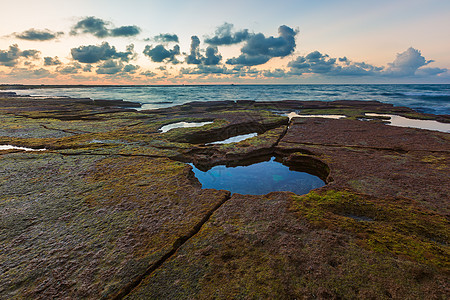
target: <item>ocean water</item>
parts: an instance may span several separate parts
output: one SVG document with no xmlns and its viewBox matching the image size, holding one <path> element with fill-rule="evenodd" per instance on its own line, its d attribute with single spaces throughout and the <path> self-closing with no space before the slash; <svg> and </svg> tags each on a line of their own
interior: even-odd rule
<svg viewBox="0 0 450 300">
<path fill-rule="evenodd" d="M 115 100 L 123 100 L 139 102 L 143 105 L 143 109 L 154 109 L 177 105 L 192 101 L 237 100 L 272 101 L 277 100 L 300 100 L 305 101 L 314 100 L 323 101 L 346 100 L 359 100 L 368 101 L 375 100 L 386 103 L 390 103 L 396 106 L 407 106 L 420 112 L 438 114 L 450 114 L 450 84 L 409 84 L 383 85 L 377 84 L 355 85 L 337 85 L 326 84 L 322 85 L 198 85 L 176 86 L 132 86 L 72 88 L 61 88 L 22 90 L 11 90 L 22 95 L 47 96 L 61 96 L 83 98 Z"/>
</svg>

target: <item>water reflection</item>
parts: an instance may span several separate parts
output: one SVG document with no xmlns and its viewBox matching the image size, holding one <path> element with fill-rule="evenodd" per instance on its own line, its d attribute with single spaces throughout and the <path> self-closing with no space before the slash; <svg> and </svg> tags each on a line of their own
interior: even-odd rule
<svg viewBox="0 0 450 300">
<path fill-rule="evenodd" d="M 233 193 L 256 195 L 263 195 L 275 191 L 290 191 L 300 195 L 308 193 L 310 190 L 324 186 L 325 182 L 318 177 L 305 172 L 292 171 L 289 167 L 277 162 L 273 156 L 269 161 L 261 162 L 245 166 L 229 167 L 223 165 L 215 166 L 205 172 L 198 169 L 192 163 L 191 165 L 196 176 L 204 188 L 220 189 L 227 190 Z"/>
</svg>

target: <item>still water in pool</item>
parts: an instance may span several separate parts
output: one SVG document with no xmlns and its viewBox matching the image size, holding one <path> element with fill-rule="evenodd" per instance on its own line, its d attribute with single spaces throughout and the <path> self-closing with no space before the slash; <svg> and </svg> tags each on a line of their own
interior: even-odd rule
<svg viewBox="0 0 450 300">
<path fill-rule="evenodd" d="M 300 195 L 308 193 L 310 190 L 321 187 L 325 185 L 324 181 L 318 177 L 304 172 L 299 172 L 291 170 L 286 166 L 278 162 L 272 157 L 269 161 L 261 162 L 246 166 L 228 167 L 222 165 L 216 166 L 205 172 L 198 169 L 192 164 L 191 165 L 196 176 L 204 188 L 220 189 L 227 190 L 233 193 L 256 195 L 263 195 L 275 191 L 290 191 Z"/>
</svg>

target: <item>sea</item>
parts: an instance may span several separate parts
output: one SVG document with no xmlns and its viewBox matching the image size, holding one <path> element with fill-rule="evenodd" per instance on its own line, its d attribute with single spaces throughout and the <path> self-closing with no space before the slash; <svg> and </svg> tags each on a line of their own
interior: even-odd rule
<svg viewBox="0 0 450 300">
<path fill-rule="evenodd" d="M 347 100 L 378 101 L 392 104 L 396 106 L 404 106 L 412 108 L 420 112 L 426 113 L 450 115 L 450 84 L 374 84 L 352 85 L 316 84 L 314 85 L 192 85 L 158 86 L 123 86 L 87 87 L 41 88 L 24 90 L 20 89 L 10 90 L 20 95 L 84 98 L 111 100 L 122 100 L 138 102 L 142 104 L 142 109 L 152 109 L 163 108 L 182 104 L 193 101 L 252 100 L 257 101 L 274 101 L 281 100 L 324 101 Z"/>
</svg>

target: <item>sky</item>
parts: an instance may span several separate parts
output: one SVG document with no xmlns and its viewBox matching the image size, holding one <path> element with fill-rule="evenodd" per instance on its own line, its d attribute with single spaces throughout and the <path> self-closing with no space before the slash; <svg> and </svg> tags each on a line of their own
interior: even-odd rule
<svg viewBox="0 0 450 300">
<path fill-rule="evenodd" d="M 0 83 L 37 84 L 253 84 L 352 83 L 450 83 L 450 0 L 343 0 L 339 1 L 267 0 L 226 1 L 204 0 L 183 1 L 115 0 L 77 0 L 34 0 L 0 0 Z"/>
</svg>

